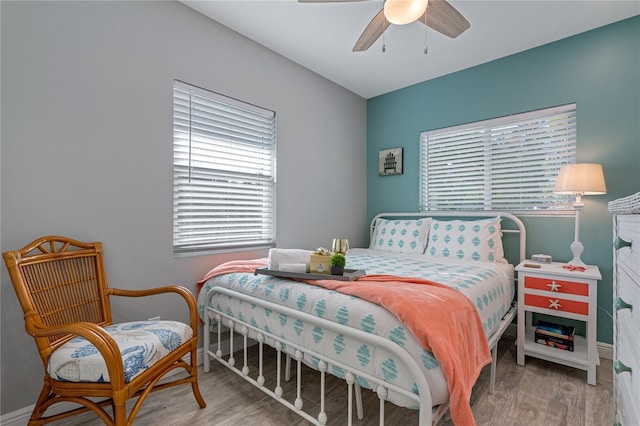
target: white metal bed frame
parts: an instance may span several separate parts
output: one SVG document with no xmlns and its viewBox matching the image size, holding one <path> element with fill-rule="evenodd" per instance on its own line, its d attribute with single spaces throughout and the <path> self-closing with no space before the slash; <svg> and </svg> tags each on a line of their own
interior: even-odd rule
<svg viewBox="0 0 640 426">
<path fill-rule="evenodd" d="M 213 287 L 208 293 L 205 301 L 204 330 L 204 372 L 210 372 L 210 358 L 215 359 L 259 389 L 313 424 L 324 425 L 328 420 L 325 410 L 325 386 L 326 374 L 331 364 L 344 370 L 347 384 L 347 424 L 352 426 L 354 391 L 358 419 L 364 418 L 360 388 L 356 382 L 356 376 L 378 385 L 376 392 L 380 401 L 380 425 L 384 425 L 384 405 L 389 389 L 413 400 L 419 408 L 419 426 L 436 424 L 448 410 L 448 403 L 433 407 L 429 385 L 415 360 L 399 345 L 385 338 L 248 295 L 220 287 Z M 384 381 L 360 370 L 357 366 L 346 365 L 307 348 L 232 317 L 210 305 L 211 298 L 217 294 L 224 295 L 298 319 L 308 324 L 332 331 L 389 351 L 398 357 L 415 379 L 418 395 L 407 389 Z M 460 217 L 473 219 L 499 216 L 510 221 L 516 229 L 501 229 L 504 234 L 517 234 L 519 238 L 519 262 L 525 259 L 526 231 L 521 219 L 509 213 L 490 211 L 472 212 L 438 211 L 413 213 L 381 213 L 373 218 L 370 229 L 372 236 L 376 220 L 382 217 L 392 218 L 427 217 L 443 218 Z M 304 410 L 301 394 L 301 364 L 305 354 L 317 358 L 320 375 L 320 410 L 316 417 Z M 497 330 L 488 341 L 492 356 L 489 393 L 494 393 L 498 341 L 512 322 L 517 310 L 513 304 L 502 319 Z M 276 353 L 276 387 L 272 390 L 265 386 L 263 355 L 264 343 L 272 340 Z M 284 396 L 280 377 L 289 382 L 291 355 L 296 361 L 296 396 L 293 403 Z M 258 343 L 258 359 L 259 365 L 256 378 L 251 377 L 248 365 L 248 347 L 254 345 L 250 340 L 250 334 Z M 234 336 L 237 332 L 243 337 L 243 356 L 241 368 L 236 367 Z M 229 359 L 223 359 L 222 344 L 222 326 L 229 327 Z M 217 351 L 211 351 L 211 333 L 217 333 Z M 282 364 L 283 351 L 286 359 L 284 370 Z M 217 324 L 215 331 L 211 326 Z"/>
</svg>

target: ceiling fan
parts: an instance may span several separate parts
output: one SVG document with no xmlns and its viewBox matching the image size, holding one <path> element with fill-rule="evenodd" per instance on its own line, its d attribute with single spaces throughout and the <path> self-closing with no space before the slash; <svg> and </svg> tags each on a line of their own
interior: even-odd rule
<svg viewBox="0 0 640 426">
<path fill-rule="evenodd" d="M 365 51 L 378 39 L 391 24 L 404 25 L 418 20 L 427 26 L 451 38 L 456 38 L 470 27 L 470 23 L 452 6 L 446 0 L 385 0 L 383 9 L 378 12 L 367 26 L 353 48 L 353 52 Z M 362 1 L 364 0 L 297 0 L 302 3 L 319 3 Z"/>
</svg>

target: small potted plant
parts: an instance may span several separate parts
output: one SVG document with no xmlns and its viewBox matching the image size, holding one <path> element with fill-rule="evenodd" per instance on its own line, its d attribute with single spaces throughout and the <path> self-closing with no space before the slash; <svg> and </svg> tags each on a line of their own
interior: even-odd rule
<svg viewBox="0 0 640 426">
<path fill-rule="evenodd" d="M 331 257 L 329 261 L 330 267 L 330 271 L 331 275 L 343 275 L 344 271 L 344 268 L 346 264 L 346 260 L 345 256 L 341 253 L 334 253 Z"/>
</svg>

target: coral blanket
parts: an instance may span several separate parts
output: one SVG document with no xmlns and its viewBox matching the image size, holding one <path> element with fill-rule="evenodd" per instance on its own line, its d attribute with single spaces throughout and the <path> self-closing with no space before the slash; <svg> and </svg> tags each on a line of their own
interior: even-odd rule
<svg viewBox="0 0 640 426">
<path fill-rule="evenodd" d="M 490 351 L 479 316 L 472 302 L 460 292 L 442 284 L 422 279 L 389 275 L 367 275 L 355 281 L 319 280 L 301 280 L 309 284 L 319 286 L 357 297 L 382 306 L 402 321 L 424 347 L 432 352 L 439 361 L 448 385 L 450 396 L 450 408 L 452 421 L 457 425 L 476 425 L 469 405 L 472 388 L 478 377 L 482 368 L 491 361 Z M 266 259 L 232 261 L 210 270 L 198 284 L 200 286 L 207 280 L 218 275 L 234 272 L 244 272 L 253 273 L 255 269 L 265 267 Z"/>
</svg>

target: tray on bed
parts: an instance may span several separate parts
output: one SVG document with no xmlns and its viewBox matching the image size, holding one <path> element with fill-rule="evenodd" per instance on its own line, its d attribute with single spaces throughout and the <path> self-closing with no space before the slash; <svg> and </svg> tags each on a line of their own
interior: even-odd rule
<svg viewBox="0 0 640 426">
<path fill-rule="evenodd" d="M 274 270 L 263 268 L 256 268 L 254 274 L 254 275 L 261 274 L 287 278 L 293 278 L 311 280 L 330 280 L 349 281 L 353 281 L 362 276 L 366 275 L 366 270 L 350 269 L 344 269 L 344 275 L 336 275 L 313 273 L 300 273 Z"/>
</svg>

